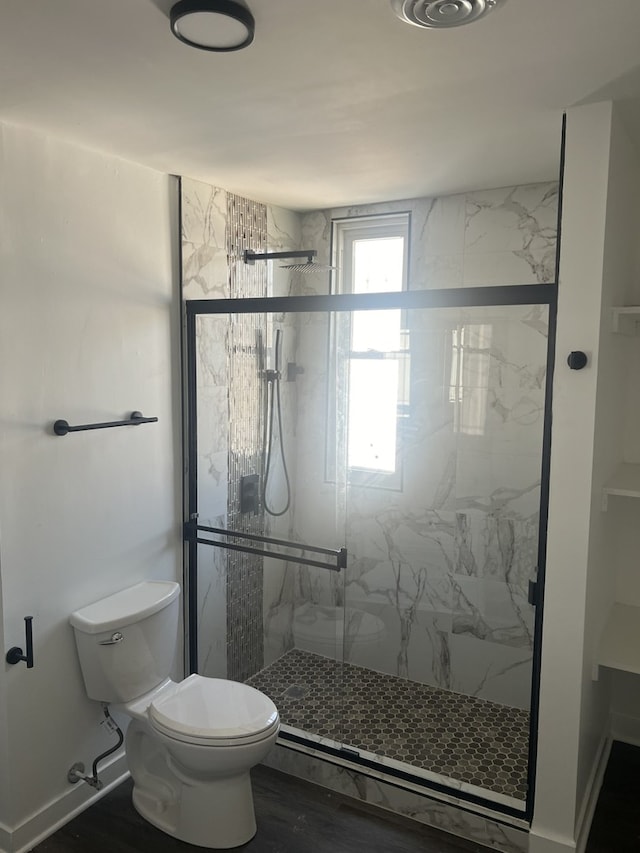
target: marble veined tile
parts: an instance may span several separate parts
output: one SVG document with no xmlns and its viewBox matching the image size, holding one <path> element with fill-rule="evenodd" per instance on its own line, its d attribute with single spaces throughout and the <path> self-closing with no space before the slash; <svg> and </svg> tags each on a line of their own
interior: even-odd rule
<svg viewBox="0 0 640 853">
<path fill-rule="evenodd" d="M 412 228 L 412 243 L 413 261 L 416 267 L 420 266 L 423 257 L 436 255 L 455 256 L 460 255 L 464 251 L 465 235 L 466 198 L 464 194 L 411 200 Z"/>
<path fill-rule="evenodd" d="M 316 211 L 302 216 L 301 229 L 301 243 L 303 249 L 314 249 L 318 252 L 315 261 L 320 264 L 329 265 L 331 261 L 331 216 L 329 211 Z M 327 272 L 300 276 L 297 283 L 298 289 L 298 295 L 305 295 L 326 294 L 330 292 L 330 276 Z"/>
<path fill-rule="evenodd" d="M 463 194 L 445 197 L 412 200 L 411 205 L 411 253 L 409 265 L 409 289 L 439 289 L 463 286 L 463 260 L 465 225 L 465 198 Z"/>
<path fill-rule="evenodd" d="M 410 279 L 410 289 L 414 290 L 427 289 L 444 289 L 461 288 L 464 284 L 464 256 L 461 252 L 455 255 L 435 254 L 426 254 L 414 259 Z"/>
<path fill-rule="evenodd" d="M 223 550 L 204 545 L 198 545 L 198 671 L 202 676 L 224 678 L 227 674 L 227 649 L 226 578 L 226 556 Z M 215 521 L 223 524 L 224 520 L 219 518 Z"/>
<path fill-rule="evenodd" d="M 477 286 L 530 284 L 554 282 L 555 276 L 557 209 L 557 183 L 507 188 L 467 194 L 464 266 L 464 286 Z"/>
<path fill-rule="evenodd" d="M 470 254 L 464 255 L 462 282 L 463 287 L 513 286 L 552 283 L 555 278 L 555 247 L 541 251 L 523 250 L 519 252 L 501 252 Z"/>
<path fill-rule="evenodd" d="M 228 451 L 224 450 L 205 455 L 199 451 L 198 462 L 199 469 L 198 488 L 198 524 L 205 526 L 226 527 L 225 521 L 220 522 L 215 519 L 225 518 L 228 504 Z"/>
<path fill-rule="evenodd" d="M 227 208 L 227 191 L 187 178 L 182 178 L 182 267 L 183 297 L 187 299 L 210 298 L 224 298 L 229 296 L 229 275 L 226 246 Z"/>
<path fill-rule="evenodd" d="M 434 799 L 412 790 L 399 788 L 395 785 L 385 782 L 382 773 L 366 775 L 351 767 L 328 763 L 322 755 L 307 754 L 278 746 L 273 750 L 265 761 L 266 765 L 298 777 L 314 782 L 330 789 L 405 816 L 422 823 L 504 853 L 526 853 L 528 849 L 528 833 L 523 829 L 505 825 L 501 820 L 485 815 L 471 813 L 453 801 L 453 796 Z"/>
<path fill-rule="evenodd" d="M 228 321 L 226 315 L 201 315 L 196 318 L 196 334 L 197 344 L 196 381 L 199 389 L 211 386 L 222 386 L 227 387 L 229 383 L 227 345 L 228 347 Z"/>
<path fill-rule="evenodd" d="M 449 637 L 450 664 L 452 675 L 451 688 L 462 693 L 524 710 L 529 708 L 531 695 L 532 653 L 529 648 L 503 645 L 479 639 L 468 634 L 454 634 Z"/>
<path fill-rule="evenodd" d="M 302 217 L 299 213 L 273 205 L 267 205 L 267 236 L 269 251 L 282 251 L 301 247 Z"/>
<path fill-rule="evenodd" d="M 529 579 L 533 579 L 537 567 L 539 517 L 537 513 L 527 518 L 519 518 L 507 513 L 488 513 L 481 510 L 468 510 L 456 514 L 455 560 L 455 573 L 464 576 L 492 579 L 507 583 L 526 597 Z"/>
<path fill-rule="evenodd" d="M 519 251 L 525 245 L 530 245 L 535 250 L 544 249 L 555 243 L 557 222 L 558 186 L 553 182 L 495 189 L 466 193 L 465 254 L 489 252 Z"/>
<path fill-rule="evenodd" d="M 380 489 L 366 489 L 350 485 L 347 498 L 347 535 L 349 540 L 361 547 L 360 556 L 388 559 L 403 562 L 413 562 L 420 560 L 427 564 L 444 562 L 446 566 L 451 564 L 451 547 L 455 531 L 455 515 L 451 512 L 428 509 L 423 502 L 411 502 L 403 492 Z"/>
<path fill-rule="evenodd" d="M 458 451 L 456 473 L 456 507 L 458 511 L 476 509 L 494 512 L 508 512 L 512 517 L 527 518 L 539 513 L 540 494 L 541 456 L 527 453 L 497 452 L 488 451 L 483 448 L 477 451 L 465 449 Z"/>
<path fill-rule="evenodd" d="M 506 583 L 488 578 L 458 576 L 452 580 L 453 594 L 453 614 L 452 629 L 454 634 L 462 634 L 492 643 L 520 648 L 533 648 L 533 632 L 534 610 L 520 590 Z"/>
<path fill-rule="evenodd" d="M 266 558 L 264 562 L 263 585 L 264 658 L 265 667 L 294 647 L 293 625 L 295 589 L 295 568 L 290 564 L 274 558 Z M 270 530 L 269 535 L 275 535 L 274 531 Z"/>
<path fill-rule="evenodd" d="M 229 438 L 229 427 L 227 411 L 228 388 L 224 386 L 210 386 L 199 389 L 198 396 L 198 426 L 197 435 L 199 452 L 204 455 L 227 450 Z"/>
<path fill-rule="evenodd" d="M 294 251 L 301 248 L 301 214 L 272 205 L 267 205 L 267 251 L 272 252 Z M 269 262 L 267 269 L 267 291 L 270 296 L 278 296 L 299 295 L 301 291 L 301 274 L 292 272 L 283 268 L 287 260 Z"/>
</svg>

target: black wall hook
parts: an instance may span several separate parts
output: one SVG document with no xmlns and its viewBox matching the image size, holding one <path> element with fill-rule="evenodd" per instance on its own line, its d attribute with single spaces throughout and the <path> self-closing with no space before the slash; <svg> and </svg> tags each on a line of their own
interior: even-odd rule
<svg viewBox="0 0 640 853">
<path fill-rule="evenodd" d="M 574 351 L 569 354 L 567 359 L 567 363 L 571 370 L 579 370 L 583 369 L 586 365 L 588 360 L 586 353 L 582 351 Z"/>
<path fill-rule="evenodd" d="M 26 648 L 26 652 L 24 655 L 21 647 L 14 647 L 10 648 L 6 655 L 6 659 L 7 663 L 14 665 L 22 661 L 26 662 L 27 668 L 33 668 L 34 664 L 33 651 L 32 624 L 33 618 L 31 615 L 23 618 L 25 622 Z"/>
</svg>

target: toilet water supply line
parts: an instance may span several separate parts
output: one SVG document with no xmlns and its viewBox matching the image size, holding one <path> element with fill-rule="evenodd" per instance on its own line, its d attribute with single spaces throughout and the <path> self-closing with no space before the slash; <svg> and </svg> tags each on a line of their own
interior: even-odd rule
<svg viewBox="0 0 640 853">
<path fill-rule="evenodd" d="M 122 731 L 110 715 L 107 704 L 102 703 L 102 708 L 104 713 L 105 719 L 101 721 L 101 725 L 105 725 L 112 732 L 117 733 L 118 737 L 118 741 L 116 745 L 97 756 L 93 762 L 92 767 L 92 776 L 84 775 L 85 767 L 83 763 L 79 762 L 74 764 L 70 769 L 67 776 L 69 783 L 74 784 L 82 780 L 99 791 L 104 785 L 98 777 L 97 767 L 100 762 L 120 748 L 124 741 L 124 736 Z"/>
</svg>

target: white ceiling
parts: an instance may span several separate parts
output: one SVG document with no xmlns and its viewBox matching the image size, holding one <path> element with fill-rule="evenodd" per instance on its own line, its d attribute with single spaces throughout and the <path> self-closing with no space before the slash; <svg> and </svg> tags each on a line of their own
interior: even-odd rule
<svg viewBox="0 0 640 853">
<path fill-rule="evenodd" d="M 170 173 L 187 175 L 262 201 L 300 209 L 420 196 L 552 179 L 557 177 L 562 110 L 598 94 L 640 97 L 640 0 L 508 0 L 503 8 L 468 26 L 435 32 L 407 25 L 394 17 L 389 0 L 247 0 L 256 20 L 256 38 L 248 49 L 225 55 L 189 49 L 170 34 L 167 12 L 172 0 L 0 0 L 0 121 L 24 125 Z"/>
</svg>

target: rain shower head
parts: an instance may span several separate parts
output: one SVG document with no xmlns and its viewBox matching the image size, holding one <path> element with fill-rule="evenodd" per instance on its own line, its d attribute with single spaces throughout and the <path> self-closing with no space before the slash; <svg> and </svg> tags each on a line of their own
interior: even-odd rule
<svg viewBox="0 0 640 853">
<path fill-rule="evenodd" d="M 281 265 L 280 268 L 294 272 L 307 273 L 332 271 L 336 269 L 336 267 L 315 262 L 312 259 L 306 262 Z"/>
<path fill-rule="evenodd" d="M 244 263 L 251 264 L 258 260 L 278 260 L 300 258 L 306 258 L 306 261 L 289 264 L 283 264 L 280 268 L 295 272 L 307 273 L 318 272 L 324 272 L 336 269 L 335 267 L 315 262 L 314 259 L 317 255 L 317 250 L 302 250 L 278 252 L 255 253 L 246 250 L 244 254 Z"/>
</svg>

